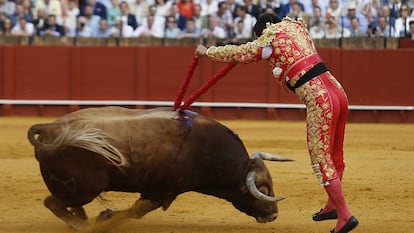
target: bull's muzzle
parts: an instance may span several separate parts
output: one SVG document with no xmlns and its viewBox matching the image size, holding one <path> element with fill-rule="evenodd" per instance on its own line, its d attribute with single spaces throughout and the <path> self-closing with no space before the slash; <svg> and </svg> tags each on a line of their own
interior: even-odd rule
<svg viewBox="0 0 414 233">
<path fill-rule="evenodd" d="M 256 217 L 256 221 L 259 223 L 265 223 L 274 221 L 278 217 L 278 213 L 273 213 L 271 216 L 267 217 Z"/>
</svg>

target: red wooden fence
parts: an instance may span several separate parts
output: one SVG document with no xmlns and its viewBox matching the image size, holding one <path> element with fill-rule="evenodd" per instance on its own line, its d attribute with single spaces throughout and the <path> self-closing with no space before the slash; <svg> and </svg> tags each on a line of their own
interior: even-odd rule
<svg viewBox="0 0 414 233">
<path fill-rule="evenodd" d="M 194 47 L 113 47 L 31 46 L 0 46 L 0 100 L 134 100 L 173 101 L 193 55 Z M 319 52 L 331 71 L 343 85 L 347 92 L 350 104 L 355 106 L 349 117 L 349 121 L 410 122 L 414 122 L 414 111 L 408 109 L 414 105 L 414 75 L 413 71 L 414 49 L 359 50 L 320 48 Z M 239 65 L 196 101 L 205 102 L 232 102 L 300 104 L 296 96 L 285 90 L 272 78 L 270 70 L 264 61 L 255 64 Z M 303 119 L 304 109 L 272 108 L 202 107 L 201 111 L 217 118 Z M 0 103 L 0 115 L 60 115 L 79 108 L 76 104 L 64 105 L 21 104 L 17 105 Z M 224 64 L 213 62 L 203 58 L 194 74 L 194 78 L 188 90 L 187 96 L 221 68 Z M 393 110 L 381 110 L 380 106 L 401 106 Z M 371 110 L 357 109 L 361 106 L 374 106 Z"/>
</svg>

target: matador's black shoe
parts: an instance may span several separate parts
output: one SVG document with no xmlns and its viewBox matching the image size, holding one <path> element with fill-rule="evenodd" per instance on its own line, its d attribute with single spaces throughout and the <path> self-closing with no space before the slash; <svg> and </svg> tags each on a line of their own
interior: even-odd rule
<svg viewBox="0 0 414 233">
<path fill-rule="evenodd" d="M 353 216 L 348 220 L 348 221 L 342 228 L 335 232 L 335 229 L 333 229 L 332 228 L 331 233 L 345 233 L 349 232 L 354 229 L 354 228 L 358 226 L 359 223 L 357 219 Z"/>
<path fill-rule="evenodd" d="M 313 214 L 312 217 L 313 221 L 321 221 L 333 219 L 337 219 L 337 211 L 335 210 L 333 210 L 329 212 L 325 213 L 321 213 L 323 209 L 322 209 L 318 212 Z"/>
</svg>

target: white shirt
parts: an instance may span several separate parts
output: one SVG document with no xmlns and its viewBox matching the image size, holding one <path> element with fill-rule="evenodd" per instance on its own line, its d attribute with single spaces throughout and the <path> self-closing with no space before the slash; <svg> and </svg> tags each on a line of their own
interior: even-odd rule
<svg viewBox="0 0 414 233">
<path fill-rule="evenodd" d="M 17 23 L 12 29 L 11 32 L 12 34 L 20 32 L 24 32 L 31 36 L 34 35 L 35 31 L 34 25 L 32 23 L 28 22 L 27 21 L 25 28 L 22 28 L 20 24 L 21 23 Z"/>
<path fill-rule="evenodd" d="M 115 34 L 117 36 L 127 38 L 132 37 L 134 31 L 132 27 L 128 25 L 123 25 L 122 28 L 122 35 L 119 35 L 120 33 L 119 29 L 115 26 L 111 27 L 111 35 Z"/>
</svg>

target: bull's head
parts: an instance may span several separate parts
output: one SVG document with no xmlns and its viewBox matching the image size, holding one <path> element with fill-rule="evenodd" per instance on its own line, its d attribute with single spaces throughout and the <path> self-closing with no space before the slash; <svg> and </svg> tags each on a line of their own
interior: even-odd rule
<svg viewBox="0 0 414 233">
<path fill-rule="evenodd" d="M 277 218 L 278 214 L 277 202 L 278 202 L 287 198 L 286 196 L 274 196 L 272 179 L 269 171 L 262 160 L 267 160 L 283 162 L 288 161 L 294 161 L 290 159 L 283 157 L 262 152 L 255 152 L 250 158 L 250 162 L 249 171 L 246 176 L 246 182 L 242 189 L 245 194 L 245 200 L 241 202 L 233 203 L 235 207 L 249 215 L 255 217 L 257 222 L 264 223 L 273 221 Z"/>
</svg>

